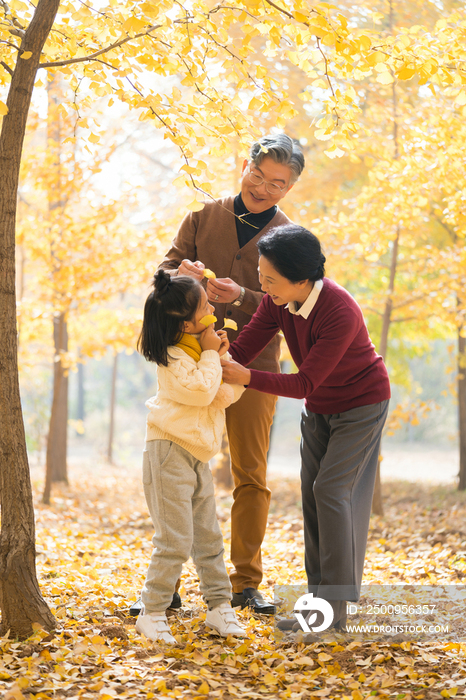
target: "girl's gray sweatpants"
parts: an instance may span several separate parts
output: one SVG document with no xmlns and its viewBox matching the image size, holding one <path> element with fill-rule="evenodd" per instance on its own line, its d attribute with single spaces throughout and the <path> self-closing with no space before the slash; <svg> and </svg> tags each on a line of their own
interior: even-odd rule
<svg viewBox="0 0 466 700">
<path fill-rule="evenodd" d="M 145 495 L 155 531 L 152 541 L 154 547 L 142 592 L 145 613 L 165 611 L 170 605 L 177 580 L 181 574 L 183 564 L 192 556 L 200 581 L 200 589 L 206 603 L 211 608 L 231 600 L 231 587 L 223 558 L 224 554 L 223 540 L 216 514 L 216 508 L 212 475 L 208 464 L 201 462 L 180 446 L 168 440 L 152 440 L 147 442 L 143 454 L 143 482 Z"/>
</svg>

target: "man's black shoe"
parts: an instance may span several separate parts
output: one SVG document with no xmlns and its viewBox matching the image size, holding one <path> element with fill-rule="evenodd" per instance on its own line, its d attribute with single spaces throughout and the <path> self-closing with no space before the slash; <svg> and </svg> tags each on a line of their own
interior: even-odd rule
<svg viewBox="0 0 466 700">
<path fill-rule="evenodd" d="M 129 615 L 135 617 L 139 615 L 142 609 L 142 601 L 140 597 L 137 601 L 132 604 L 129 610 Z M 178 592 L 174 592 L 171 603 L 168 609 L 179 609 L 182 605 L 181 598 Z"/>
<path fill-rule="evenodd" d="M 231 604 L 233 608 L 240 606 L 242 610 L 247 607 L 257 614 L 274 615 L 275 613 L 275 606 L 271 601 L 265 600 L 259 591 L 251 587 L 243 589 L 243 593 L 237 593 L 233 592 Z"/>
</svg>

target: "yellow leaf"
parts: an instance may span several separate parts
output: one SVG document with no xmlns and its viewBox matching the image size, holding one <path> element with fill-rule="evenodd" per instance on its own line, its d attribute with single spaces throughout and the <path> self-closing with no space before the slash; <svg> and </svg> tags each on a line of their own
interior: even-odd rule
<svg viewBox="0 0 466 700">
<path fill-rule="evenodd" d="M 408 80 L 412 78 L 415 74 L 416 73 L 415 69 L 410 68 L 406 67 L 403 67 L 397 74 L 397 78 L 401 80 Z"/>
<path fill-rule="evenodd" d="M 201 318 L 199 322 L 206 326 L 207 327 L 212 324 L 217 322 L 217 318 L 212 313 Z"/>
<path fill-rule="evenodd" d="M 198 202 L 197 200 L 193 200 L 190 204 L 187 205 L 187 209 L 194 212 L 201 211 L 204 207 L 205 206 L 203 202 Z"/>
<path fill-rule="evenodd" d="M 392 75 L 389 71 L 386 71 L 379 73 L 376 79 L 379 83 L 386 85 L 390 84 L 394 82 L 394 79 Z"/>
<path fill-rule="evenodd" d="M 294 16 L 297 21 L 307 23 L 308 21 L 308 17 L 300 12 L 293 12 Z"/>
<path fill-rule="evenodd" d="M 20 56 L 21 59 L 27 60 L 32 56 L 32 52 L 30 51 L 24 51 Z"/>
<path fill-rule="evenodd" d="M 388 60 L 388 56 L 387 56 L 383 53 L 378 51 L 374 51 L 376 52 L 370 54 L 367 58 L 367 62 L 370 66 L 374 66 L 380 63 L 384 63 Z"/>
<path fill-rule="evenodd" d="M 368 36 L 364 35 L 363 35 L 359 37 L 359 44 L 362 49 L 366 50 L 370 49 L 372 45 L 372 41 L 371 40 Z"/>
<path fill-rule="evenodd" d="M 9 111 L 7 106 L 6 105 L 6 104 L 1 101 L 0 102 L 0 116 L 4 116 L 9 113 L 7 112 Z"/>
<path fill-rule="evenodd" d="M 196 168 L 187 164 L 186 164 L 181 167 L 181 170 L 184 170 L 186 173 L 191 174 L 196 173 Z"/>
<path fill-rule="evenodd" d="M 5 698 L 5 700 L 24 700 L 24 696 L 20 689 L 18 684 L 17 683 L 12 686 L 9 689 L 6 693 Z"/>
<path fill-rule="evenodd" d="M 334 158 L 338 158 L 342 157 L 345 153 L 343 150 L 337 147 L 333 147 L 329 149 L 324 151 L 324 152 L 328 157 L 332 159 Z"/>
<path fill-rule="evenodd" d="M 254 110 L 252 109 L 258 109 L 262 106 L 262 102 L 257 97 L 253 97 L 249 104 L 248 109 Z"/>
<path fill-rule="evenodd" d="M 211 270 L 207 268 L 205 268 L 204 271 L 204 277 L 208 278 L 209 279 L 216 279 L 216 273 Z"/>
<path fill-rule="evenodd" d="M 197 690 L 200 694 L 208 695 L 210 688 L 206 681 L 203 681 L 203 682 L 199 687 Z"/>
<path fill-rule="evenodd" d="M 328 134 L 326 129 L 319 129 L 315 131 L 314 135 L 316 139 L 324 141 L 329 140 L 332 138 L 332 134 Z"/>
<path fill-rule="evenodd" d="M 146 21 L 139 19 L 135 17 L 131 17 L 123 23 L 122 28 L 123 30 L 137 33 L 141 31 L 146 25 Z"/>
<path fill-rule="evenodd" d="M 237 323 L 233 319 L 227 318 L 229 319 L 224 319 L 224 323 L 223 328 L 229 328 L 237 331 L 238 329 Z"/>
<path fill-rule="evenodd" d="M 455 99 L 455 104 L 459 106 L 461 106 L 466 105 L 466 90 L 465 92 L 464 90 L 460 92 Z"/>
<path fill-rule="evenodd" d="M 187 184 L 186 177 L 183 175 L 182 175 L 174 179 L 172 184 L 176 186 L 177 187 L 182 186 Z"/>
<path fill-rule="evenodd" d="M 335 44 L 336 40 L 336 35 L 332 32 L 325 34 L 323 38 L 322 39 L 322 44 L 326 46 L 332 46 Z"/>
<path fill-rule="evenodd" d="M 100 140 L 100 136 L 93 133 L 92 132 L 88 138 L 88 140 L 92 143 L 98 143 Z"/>
</svg>

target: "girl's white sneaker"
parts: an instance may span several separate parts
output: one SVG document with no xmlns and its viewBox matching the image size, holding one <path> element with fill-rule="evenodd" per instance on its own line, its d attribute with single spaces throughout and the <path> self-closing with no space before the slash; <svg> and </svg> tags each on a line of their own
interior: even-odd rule
<svg viewBox="0 0 466 700">
<path fill-rule="evenodd" d="M 136 624 L 136 631 L 153 641 L 165 642 L 167 644 L 175 644 L 177 643 L 175 639 L 172 635 L 168 625 L 165 612 L 156 612 L 148 614 L 139 614 Z"/>
<path fill-rule="evenodd" d="M 206 626 L 214 630 L 221 636 L 226 637 L 229 635 L 238 636 L 245 636 L 246 632 L 245 630 L 238 622 L 235 611 L 232 609 L 231 605 L 227 603 L 224 603 L 208 611 L 206 615 Z"/>
</svg>

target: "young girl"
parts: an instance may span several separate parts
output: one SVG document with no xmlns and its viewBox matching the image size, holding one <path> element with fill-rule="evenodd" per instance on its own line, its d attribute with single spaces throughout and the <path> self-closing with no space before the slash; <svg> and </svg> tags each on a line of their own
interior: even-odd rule
<svg viewBox="0 0 466 700">
<path fill-rule="evenodd" d="M 169 629 L 165 612 L 170 605 L 176 582 L 180 575 L 183 563 L 191 556 L 195 564 L 203 597 L 208 606 L 205 625 L 223 636 L 245 634 L 231 606 L 231 588 L 223 558 L 224 550 L 221 532 L 217 521 L 213 482 L 208 462 L 220 449 L 224 426 L 225 408 L 240 397 L 245 387 L 221 383 L 221 369 L 220 356 L 225 354 L 229 345 L 225 331 L 215 332 L 212 324 L 207 326 L 200 321 L 213 311 L 204 289 L 193 277 L 181 276 L 171 277 L 162 269 L 154 276 L 153 289 L 145 303 L 143 325 L 137 348 L 146 359 L 158 365 L 158 393 L 145 404 L 150 410 L 147 420 L 146 446 L 143 455 L 143 481 L 145 495 L 155 530 L 153 540 L 154 548 L 141 596 L 143 607 L 136 623 L 136 630 L 150 639 L 172 644 L 176 642 Z"/>
</svg>

